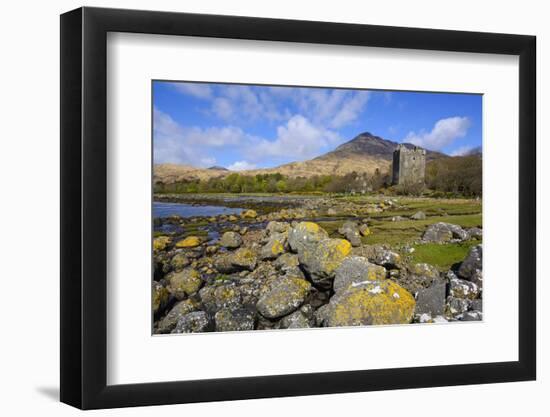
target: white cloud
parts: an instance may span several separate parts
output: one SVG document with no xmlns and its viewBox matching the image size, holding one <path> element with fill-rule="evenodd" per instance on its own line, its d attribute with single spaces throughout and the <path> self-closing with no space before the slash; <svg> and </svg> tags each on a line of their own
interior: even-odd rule
<svg viewBox="0 0 550 417">
<path fill-rule="evenodd" d="M 473 147 L 469 146 L 461 146 L 450 153 L 451 156 L 463 156 L 469 154 L 471 150 L 472 152 Z"/>
<path fill-rule="evenodd" d="M 220 118 L 224 120 L 230 120 L 233 116 L 233 107 L 229 99 L 219 97 L 213 100 L 212 107 L 212 111 Z"/>
<path fill-rule="evenodd" d="M 238 161 L 232 164 L 227 167 L 229 170 L 236 171 L 240 171 L 247 170 L 256 169 L 256 165 L 243 160 L 244 161 Z"/>
<path fill-rule="evenodd" d="M 457 139 L 465 136 L 471 124 L 470 120 L 466 117 L 457 117 L 459 116 L 438 120 L 430 132 L 422 131 L 417 133 L 415 132 L 409 132 L 407 136 L 405 137 L 404 142 L 409 142 L 431 150 L 439 150 L 451 144 Z"/>
<path fill-rule="evenodd" d="M 211 154 L 213 148 L 221 149 L 235 147 L 245 147 L 255 139 L 244 133 L 241 129 L 231 126 L 205 128 L 193 127 L 187 128 L 180 125 L 167 114 L 155 108 L 154 113 L 154 157 L 155 163 L 176 163 L 204 167 L 215 165 L 216 160 Z"/>
<path fill-rule="evenodd" d="M 356 119 L 363 109 L 367 102 L 369 98 L 369 93 L 365 91 L 361 91 L 353 94 L 353 95 L 350 99 L 343 102 L 341 109 L 337 112 L 335 117 L 331 120 L 330 126 L 334 128 L 338 128 L 348 124 Z"/>
<path fill-rule="evenodd" d="M 287 158 L 290 160 L 299 160 L 311 158 L 319 155 L 322 150 L 333 146 L 343 140 L 336 132 L 313 125 L 308 119 L 301 115 L 295 115 L 284 125 L 277 127 L 277 136 L 275 140 L 271 141 L 263 139 L 257 140 L 255 144 L 245 151 L 250 158 L 254 160 L 258 160 L 266 157 Z"/>
<path fill-rule="evenodd" d="M 212 89 L 208 84 L 196 83 L 181 82 L 171 83 L 171 84 L 176 90 L 184 94 L 193 96 L 199 98 L 204 99 L 208 99 L 212 97 Z"/>
</svg>

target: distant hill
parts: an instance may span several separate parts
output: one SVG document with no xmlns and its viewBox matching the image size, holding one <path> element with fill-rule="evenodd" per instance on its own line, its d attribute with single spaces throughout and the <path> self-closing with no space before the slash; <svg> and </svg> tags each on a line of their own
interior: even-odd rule
<svg viewBox="0 0 550 417">
<path fill-rule="evenodd" d="M 273 168 L 242 171 L 240 173 L 250 175 L 274 173 L 279 173 L 291 177 L 309 177 L 317 175 L 344 175 L 354 171 L 360 173 L 374 173 L 377 168 L 382 172 L 388 172 L 391 165 L 393 152 L 399 143 L 375 136 L 368 132 L 364 132 L 353 139 L 339 146 L 332 151 L 310 160 L 285 164 Z M 154 181 L 167 184 L 184 180 L 208 179 L 215 177 L 224 177 L 233 172 L 221 167 L 215 166 L 207 169 L 195 168 L 187 165 L 161 164 L 154 167 Z M 441 153 L 427 150 L 427 161 L 433 160 L 447 156 Z M 413 148 L 413 144 L 405 144 L 405 146 Z"/>
</svg>

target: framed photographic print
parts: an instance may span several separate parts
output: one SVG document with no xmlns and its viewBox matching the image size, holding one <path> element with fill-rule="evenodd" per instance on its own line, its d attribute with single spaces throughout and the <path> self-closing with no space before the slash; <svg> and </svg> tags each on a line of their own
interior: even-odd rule
<svg viewBox="0 0 550 417">
<path fill-rule="evenodd" d="M 531 380 L 536 376 L 535 257 L 535 38 L 530 36 L 145 11 L 82 8 L 61 15 L 61 401 L 85 409 Z"/>
</svg>

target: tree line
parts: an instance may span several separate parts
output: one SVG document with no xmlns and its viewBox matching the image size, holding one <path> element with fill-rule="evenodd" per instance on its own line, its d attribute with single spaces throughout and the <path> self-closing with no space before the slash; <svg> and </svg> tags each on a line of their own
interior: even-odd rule
<svg viewBox="0 0 550 417">
<path fill-rule="evenodd" d="M 371 174 L 353 172 L 345 175 L 318 175 L 310 177 L 291 177 L 278 173 L 250 175 L 238 173 L 232 173 L 225 177 L 218 177 L 205 180 L 188 180 L 167 184 L 160 182 L 154 184 L 154 193 L 312 193 L 316 192 L 339 193 L 359 193 L 380 192 L 418 195 L 430 190 L 449 195 L 482 196 L 482 159 L 478 156 L 467 156 L 465 157 L 442 158 L 427 162 L 426 171 L 425 186 L 416 184 L 410 187 L 391 187 L 391 176 L 378 170 Z"/>
</svg>

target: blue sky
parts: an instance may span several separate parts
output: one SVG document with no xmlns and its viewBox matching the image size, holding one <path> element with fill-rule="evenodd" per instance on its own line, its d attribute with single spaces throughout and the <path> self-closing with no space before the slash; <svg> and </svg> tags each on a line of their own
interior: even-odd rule
<svg viewBox="0 0 550 417">
<path fill-rule="evenodd" d="M 153 135 L 155 163 L 174 163 L 205 167 L 217 165 L 236 170 L 273 167 L 284 163 L 310 159 L 325 153 L 367 131 L 380 137 L 398 142 L 409 142 L 451 155 L 461 155 L 482 144 L 482 95 L 336 89 L 327 88 L 285 87 L 153 81 Z"/>
</svg>

